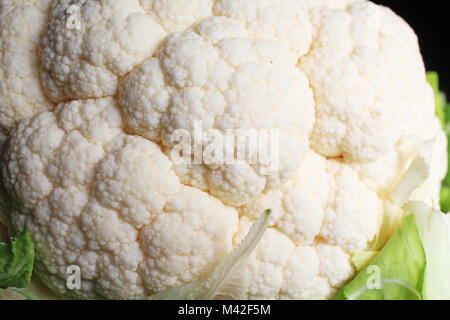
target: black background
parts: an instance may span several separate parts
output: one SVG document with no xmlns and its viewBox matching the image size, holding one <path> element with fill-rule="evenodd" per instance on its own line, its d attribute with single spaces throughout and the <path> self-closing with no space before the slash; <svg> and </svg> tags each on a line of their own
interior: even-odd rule
<svg viewBox="0 0 450 320">
<path fill-rule="evenodd" d="M 52 319 L 65 320 L 70 316 L 76 319 L 134 319 L 151 320 L 155 319 L 206 320 L 247 320 L 251 319 L 266 320 L 290 319 L 295 320 L 310 319 L 309 313 L 316 318 L 321 316 L 328 317 L 328 311 L 332 311 L 334 316 L 342 315 L 342 318 L 347 318 L 366 319 L 370 316 L 377 319 L 393 318 L 404 319 L 410 319 L 426 310 L 433 310 L 438 312 L 442 306 L 442 314 L 448 313 L 448 301 L 282 301 L 232 301 L 228 302 L 212 301 L 0 301 L 0 308 L 2 317 L 7 319 L 24 318 L 33 319 L 38 314 L 43 315 L 45 319 Z M 208 318 L 200 316 L 178 316 L 178 309 L 187 303 L 191 306 L 199 306 L 218 307 L 222 304 L 246 305 L 259 304 L 271 304 L 271 315 L 214 315 Z M 9 310 L 12 316 L 7 317 Z"/>
<path fill-rule="evenodd" d="M 376 3 L 388 6 L 405 19 L 414 29 L 418 35 L 424 60 L 428 71 L 438 71 L 440 78 L 442 91 L 446 92 L 448 98 L 450 96 L 450 64 L 449 62 L 450 56 L 449 52 L 450 14 L 445 6 L 450 2 L 443 0 L 413 1 L 407 0 L 372 0 Z"/>
</svg>

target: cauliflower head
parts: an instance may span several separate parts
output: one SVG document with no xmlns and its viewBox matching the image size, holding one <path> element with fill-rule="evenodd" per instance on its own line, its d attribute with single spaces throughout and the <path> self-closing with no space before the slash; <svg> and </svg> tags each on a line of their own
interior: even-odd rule
<svg viewBox="0 0 450 320">
<path fill-rule="evenodd" d="M 434 93 L 426 81 L 424 66 L 415 32 L 391 10 L 364 0 L 29 0 L 0 0 L 0 137 L 2 187 L 0 199 L 10 234 L 28 231 L 36 246 L 36 273 L 55 293 L 71 298 L 141 299 L 165 290 L 207 278 L 218 264 L 243 240 L 257 217 L 269 207 L 273 212 L 268 230 L 240 271 L 240 281 L 226 290 L 229 297 L 248 299 L 330 299 L 356 272 L 351 256 L 374 245 L 384 219 L 384 205 L 415 155 L 408 142 L 421 141 L 426 147 L 431 170 L 423 184 L 408 198 L 438 204 L 439 186 L 447 171 L 447 140 L 434 113 Z M 277 130 L 278 170 L 268 173 L 266 166 L 246 160 L 235 164 L 206 161 L 199 163 L 179 163 L 175 158 L 179 140 L 172 139 L 179 130 L 195 135 L 198 122 L 205 129 L 222 135 L 231 130 Z M 66 285 L 67 267 L 78 266 L 81 272 L 81 287 L 72 290 Z M 210 137 L 201 134 L 197 141 L 202 152 Z M 79 26 L 68 24 L 69 19 L 78 19 Z M 194 151 L 190 148 L 184 156 L 191 158 Z M 19 23 L 25 19 L 32 24 Z"/>
</svg>

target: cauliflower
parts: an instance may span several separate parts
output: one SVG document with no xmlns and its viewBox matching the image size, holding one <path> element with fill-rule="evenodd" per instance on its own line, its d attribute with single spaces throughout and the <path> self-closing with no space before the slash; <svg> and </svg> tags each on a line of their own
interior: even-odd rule
<svg viewBox="0 0 450 320">
<path fill-rule="evenodd" d="M 43 93 L 39 79 L 40 67 L 38 52 L 41 33 L 46 23 L 51 0 L 37 0 L 33 1 L 19 0 L 1 0 L 0 5 L 0 33 L 1 37 L 0 50 L 0 145 L 3 137 L 7 133 L 24 118 L 32 116 L 42 111 L 53 109 L 54 105 L 48 97 Z M 26 25 L 22 21 L 27 21 Z"/>
<path fill-rule="evenodd" d="M 268 208 L 273 210 L 266 233 L 239 271 L 239 281 L 224 289 L 223 296 L 248 299 L 331 299 L 358 271 L 351 259 L 356 253 L 374 248 L 386 219 L 386 206 L 399 206 L 393 194 L 418 157 L 429 163 L 430 171 L 405 198 L 439 204 L 439 187 L 447 171 L 447 139 L 435 115 L 433 90 L 427 82 L 417 38 L 412 29 L 389 9 L 364 0 L 95 0 L 16 1 L 0 0 L 0 32 L 5 40 L 0 43 L 0 142 L 4 191 L 0 190 L 0 203 L 11 235 L 28 231 L 36 247 L 36 273 L 47 286 L 63 297 L 89 299 L 142 299 L 166 290 L 209 278 L 219 264 L 243 241 L 255 219 Z M 194 137 L 199 123 L 203 130 L 223 135 L 232 130 L 278 131 L 278 171 L 267 170 L 268 165 L 250 161 L 223 163 L 215 159 L 194 163 L 177 162 L 179 142 L 175 137 L 180 130 Z M 68 267 L 79 266 L 82 286 L 73 290 L 66 285 Z M 209 135 L 200 135 L 195 142 L 205 155 Z M 73 7 L 80 27 L 67 26 Z M 196 146 L 183 155 L 185 160 L 195 157 Z M 14 20 L 33 20 L 32 26 L 23 26 Z M 232 155 L 239 152 L 237 145 L 232 146 Z"/>
</svg>

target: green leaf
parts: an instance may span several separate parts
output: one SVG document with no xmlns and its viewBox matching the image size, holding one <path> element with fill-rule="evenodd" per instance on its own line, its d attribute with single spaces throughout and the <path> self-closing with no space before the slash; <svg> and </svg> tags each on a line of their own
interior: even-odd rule
<svg viewBox="0 0 450 320">
<path fill-rule="evenodd" d="M 15 238 L 11 238 L 11 243 L 0 243 L 0 288 L 6 289 L 11 287 L 18 288 L 24 288 L 28 286 L 30 282 L 35 258 L 35 251 L 33 243 L 27 231 L 23 233 Z"/>
<path fill-rule="evenodd" d="M 440 92 L 439 83 L 439 77 L 437 72 L 427 72 L 427 80 L 432 87 L 434 92 L 436 105 L 436 114 L 440 120 L 442 124 L 443 127 L 445 127 L 448 118 L 446 119 L 445 109 L 446 101 L 445 95 Z"/>
<path fill-rule="evenodd" d="M 339 300 L 418 300 L 422 299 L 422 287 L 424 279 L 426 266 L 426 255 L 419 234 L 414 215 L 408 215 L 402 221 L 397 230 L 381 251 L 363 271 L 356 276 L 356 278 L 343 288 L 340 291 L 336 297 Z"/>
<path fill-rule="evenodd" d="M 450 104 L 447 104 L 446 98 L 445 94 L 440 91 L 439 82 L 439 78 L 438 73 L 434 72 L 428 72 L 426 74 L 428 83 L 432 86 L 434 92 L 435 98 L 435 102 L 436 114 L 440 120 L 443 128 L 446 132 L 448 140 L 450 141 Z M 440 203 L 441 209 L 444 213 L 448 213 L 450 210 L 450 173 L 449 171 L 442 184 L 442 188 L 440 194 Z M 450 161 L 450 145 L 449 143 L 448 152 L 448 158 Z"/>
<path fill-rule="evenodd" d="M 270 220 L 271 210 L 266 210 L 254 223 L 246 237 L 237 248 L 233 250 L 231 254 L 221 262 L 209 278 L 185 285 L 169 289 L 153 295 L 148 298 L 150 300 L 209 300 L 214 298 L 221 293 L 221 289 L 229 283 L 233 283 L 233 277 L 235 273 L 251 254 L 258 244 L 268 226 Z"/>
<path fill-rule="evenodd" d="M 420 236 L 425 250 L 427 262 L 423 288 L 423 295 L 424 299 L 441 300 L 450 300 L 450 243 L 448 226 L 446 220 L 450 218 L 438 211 L 434 210 L 426 205 L 418 202 L 409 202 L 404 209 L 408 212 L 414 212 Z"/>
<path fill-rule="evenodd" d="M 450 210 L 450 187 L 446 185 L 448 184 L 446 183 L 444 183 L 441 189 L 440 194 L 441 199 L 440 201 L 441 209 L 444 213 L 448 213 Z"/>
<path fill-rule="evenodd" d="M 413 201 L 406 204 L 403 209 L 407 215 L 402 221 L 399 228 L 379 254 L 347 285 L 338 294 L 336 299 L 345 300 L 367 299 L 388 300 L 416 300 L 421 299 L 444 300 L 450 300 L 450 217 L 422 203 Z M 372 259 L 369 252 L 356 254 L 353 260 L 358 262 L 355 266 L 366 263 L 367 259 Z"/>
<path fill-rule="evenodd" d="M 446 100 L 446 105 L 444 107 L 445 123 L 444 128 L 447 134 L 449 134 L 450 132 L 450 102 L 449 104 Z M 442 96 L 445 98 L 445 97 L 443 94 Z"/>
</svg>

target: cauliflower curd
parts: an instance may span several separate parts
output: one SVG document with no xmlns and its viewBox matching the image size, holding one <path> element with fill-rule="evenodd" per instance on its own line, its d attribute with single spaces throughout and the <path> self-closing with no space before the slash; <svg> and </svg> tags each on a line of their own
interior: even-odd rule
<svg viewBox="0 0 450 320">
<path fill-rule="evenodd" d="M 384 206 L 405 168 L 404 141 L 413 138 L 429 145 L 432 165 L 426 182 L 409 198 L 439 204 L 439 186 L 447 171 L 447 140 L 435 115 L 433 90 L 428 84 L 415 32 L 390 9 L 360 0 L 0 0 L 0 137 L 4 191 L 0 203 L 7 214 L 2 219 L 12 235 L 27 229 L 36 246 L 36 273 L 57 294 L 72 298 L 142 299 L 160 291 L 205 279 L 246 235 L 252 223 L 265 209 L 272 209 L 271 225 L 241 271 L 240 280 L 224 294 L 243 299 L 324 299 L 332 297 L 356 272 L 351 260 L 355 253 L 372 247 L 383 222 Z M 222 133 L 230 129 L 279 130 L 279 170 L 267 176 L 259 165 L 249 163 L 229 164 L 177 164 L 172 157 L 175 144 L 171 135 L 180 128 L 192 133 L 196 122 Z M 73 264 L 81 268 L 81 289 L 69 290 L 66 285 L 67 268 Z M 68 26 L 68 7 L 76 5 L 80 28 Z"/>
</svg>

